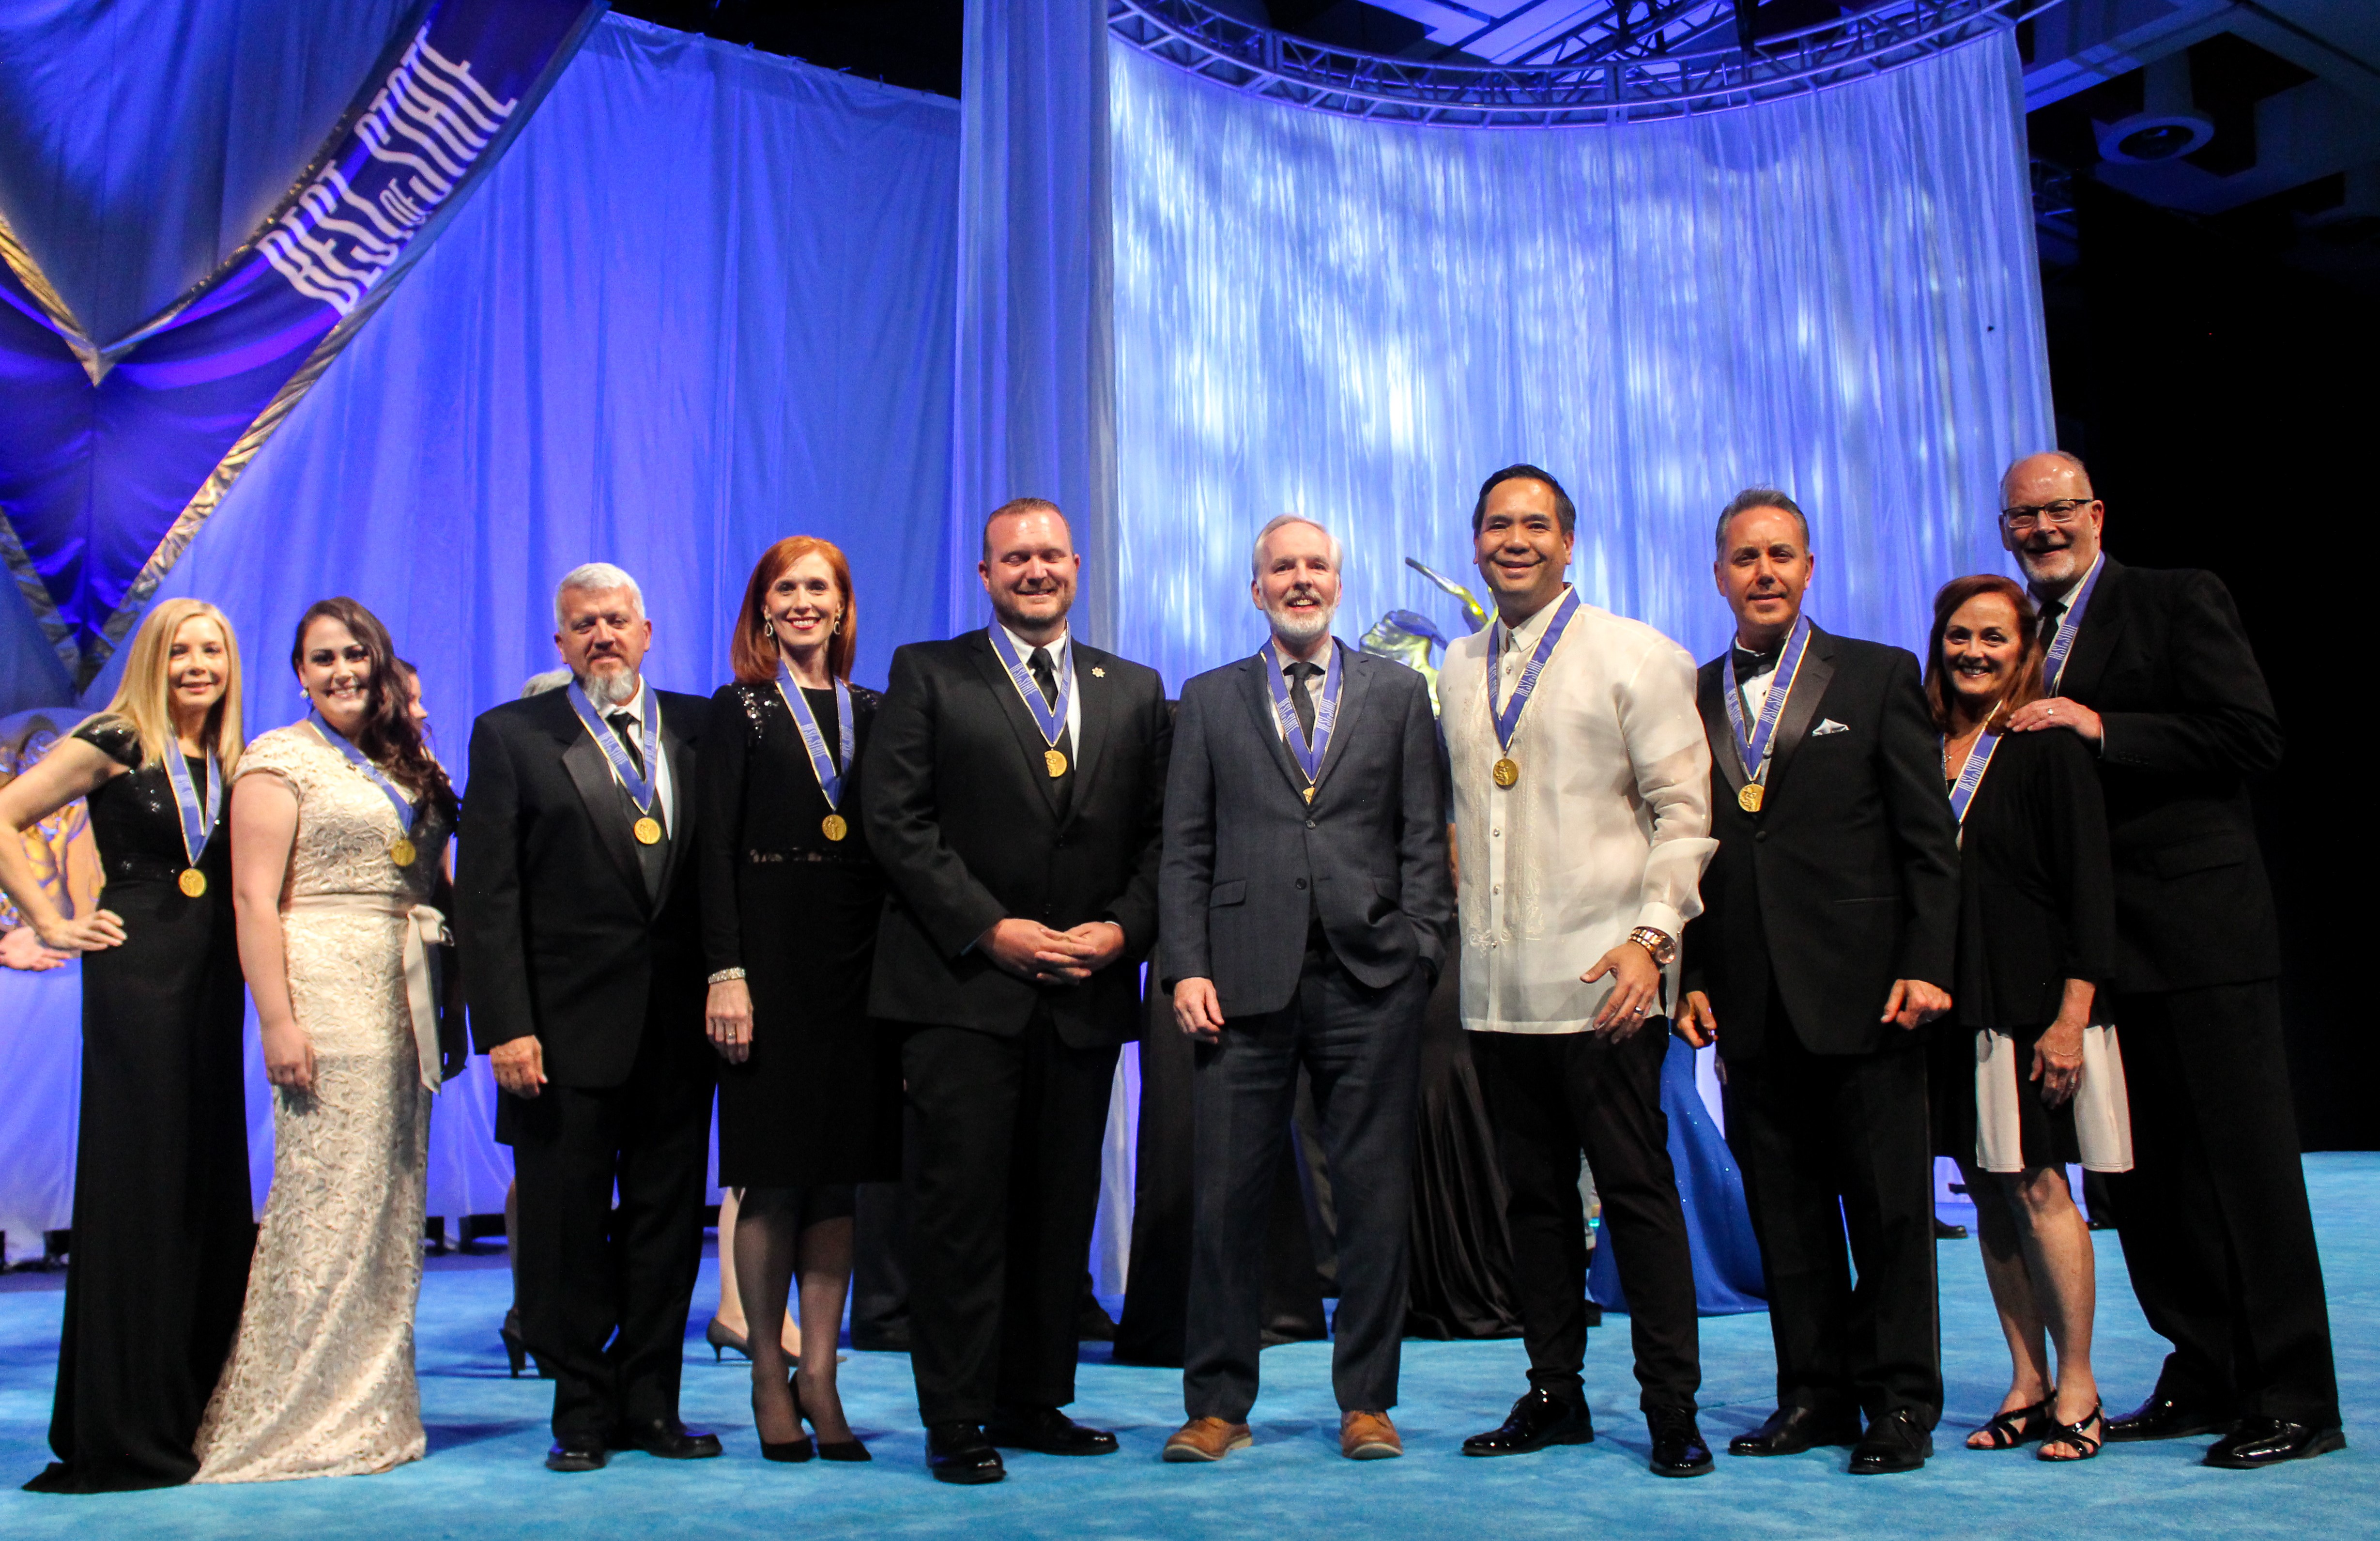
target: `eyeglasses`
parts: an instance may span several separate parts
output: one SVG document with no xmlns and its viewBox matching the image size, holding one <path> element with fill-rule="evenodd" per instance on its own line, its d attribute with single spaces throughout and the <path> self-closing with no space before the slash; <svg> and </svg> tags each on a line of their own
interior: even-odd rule
<svg viewBox="0 0 2380 1541">
<path fill-rule="evenodd" d="M 2001 510 L 2001 520 L 2011 532 L 2024 533 L 2045 523 L 2062 528 L 2075 524 L 2081 516 L 2082 511 L 2095 503 L 2096 499 L 2080 499 L 2067 498 L 2037 505 L 2010 507 Z"/>
</svg>

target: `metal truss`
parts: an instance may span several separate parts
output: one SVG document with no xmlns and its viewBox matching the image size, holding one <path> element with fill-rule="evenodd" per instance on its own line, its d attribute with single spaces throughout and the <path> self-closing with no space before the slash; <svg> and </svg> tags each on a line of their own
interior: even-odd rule
<svg viewBox="0 0 2380 1541">
<path fill-rule="evenodd" d="M 1315 110 L 1383 121 L 1485 127 L 1587 127 L 1706 115 L 1809 93 L 1872 76 L 1937 55 L 2048 8 L 2060 0 L 1883 0 L 1835 20 L 1742 47 L 1732 0 L 1614 0 L 1510 64 L 1449 63 L 1367 55 L 1305 40 L 1222 14 L 1201 0 L 1107 0 L 1111 30 L 1118 40 L 1195 75 L 1253 94 Z"/>
</svg>

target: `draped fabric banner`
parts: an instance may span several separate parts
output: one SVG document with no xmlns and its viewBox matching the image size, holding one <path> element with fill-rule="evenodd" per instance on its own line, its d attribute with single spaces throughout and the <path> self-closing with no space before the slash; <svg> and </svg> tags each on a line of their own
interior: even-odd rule
<svg viewBox="0 0 2380 1541">
<path fill-rule="evenodd" d="M 1689 121 L 1616 127 L 1492 130 L 1381 125 L 1254 98 L 1118 46 L 1111 70 L 1120 510 L 1116 649 L 1179 681 L 1257 646 L 1263 625 L 1245 600 L 1249 542 L 1267 517 L 1295 510 L 1330 524 L 1348 548 L 1342 635 L 1354 637 L 1390 607 L 1410 607 L 1460 636 L 1456 606 L 1401 564 L 1412 556 L 1472 584 L 1468 516 L 1481 479 L 1504 464 L 1529 459 L 1563 479 L 1580 510 L 1575 577 L 1585 599 L 1651 624 L 1709 658 L 1731 625 L 1711 578 L 1714 519 L 1734 491 L 1759 482 L 1785 488 L 1811 513 L 1817 558 L 1813 618 L 1848 634 L 1917 644 L 1937 586 L 1958 573 L 2003 570 L 1994 526 L 1996 475 L 2014 454 L 2054 444 L 2015 49 L 2003 35 L 1862 83 Z"/>
<path fill-rule="evenodd" d="M 601 0 L 424 0 L 418 24 L 370 75 L 310 168 L 253 237 L 212 275 L 147 322 L 110 340 L 87 330 L 6 224 L 0 226 L 0 555 L 77 687 L 88 685 L 130 629 L 156 587 L 263 443 L 511 141 L 603 6 Z"/>
<path fill-rule="evenodd" d="M 1067 512 L 1077 549 L 1086 555 L 1074 622 L 1090 643 L 1107 647 L 1112 635 L 1115 480 L 1109 163 L 1108 34 L 1104 6 L 1094 0 L 974 0 L 965 7 L 957 354 L 949 540 L 953 561 L 947 625 L 953 633 L 984 624 L 990 613 L 973 565 L 983 516 L 1013 496 L 1050 498 Z"/>
</svg>

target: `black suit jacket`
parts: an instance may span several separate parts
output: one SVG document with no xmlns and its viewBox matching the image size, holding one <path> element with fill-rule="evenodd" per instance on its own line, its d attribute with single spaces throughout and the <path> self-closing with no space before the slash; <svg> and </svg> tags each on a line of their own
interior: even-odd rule
<svg viewBox="0 0 2380 1541">
<path fill-rule="evenodd" d="M 2131 569 L 2107 559 L 2081 622 L 2060 691 L 2101 714 L 2106 728 L 2100 756 L 2117 895 L 2116 988 L 2126 990 L 2158 991 L 2275 977 L 2280 971 L 2277 924 L 2245 788 L 2245 778 L 2277 767 L 2284 743 L 2272 698 L 2227 588 L 2204 571 Z"/>
<path fill-rule="evenodd" d="M 1345 670 L 1337 719 L 1310 807 L 1301 794 L 1305 783 L 1277 728 L 1264 657 L 1250 657 L 1195 677 L 1184 688 L 1165 804 L 1165 848 L 1160 889 L 1166 989 L 1180 977 L 1211 977 L 1225 1018 L 1273 1012 L 1289 1004 L 1301 977 L 1310 917 L 1318 914 L 1331 950 L 1354 977 L 1375 989 L 1393 984 L 1421 964 L 1433 981 L 1441 970 L 1453 902 L 1447 858 L 1444 791 L 1427 681 L 1410 667 L 1341 646 L 1338 656 Z"/>
<path fill-rule="evenodd" d="M 861 770 L 868 836 L 892 886 L 879 934 L 870 997 L 870 1013 L 891 1021 L 962 1026 L 1008 1037 L 1021 1032 L 1045 995 L 1062 1038 L 1078 1048 L 1124 1041 L 1137 1032 L 1140 965 L 1155 939 L 1161 807 L 1172 728 L 1161 680 L 1153 670 L 1074 641 L 1075 679 L 1082 717 L 1062 815 L 1059 788 L 1043 768 L 1046 744 L 983 629 L 945 641 L 909 644 L 897 649 Z M 998 919 L 1027 918 L 1062 930 L 1093 920 L 1113 920 L 1125 934 L 1125 953 L 1081 986 L 1038 986 L 1002 971 L 973 944 Z"/>
<path fill-rule="evenodd" d="M 558 1085 L 594 1088 L 619 1086 L 630 1075 L 649 1017 L 683 1020 L 687 1055 L 709 1060 L 703 1023 L 706 973 L 701 947 L 696 835 L 698 803 L 696 753 L 711 705 L 703 698 L 659 691 L 661 735 L 670 759 L 675 816 L 658 904 L 648 894 L 627 815 L 605 756 L 584 728 L 564 690 L 496 706 L 474 722 L 458 854 L 456 925 L 474 1038 L 480 1051 L 528 1034 L 540 1038 L 547 1077 Z"/>
<path fill-rule="evenodd" d="M 1731 1060 L 1755 1056 L 1767 1033 L 1787 1027 L 1766 1020 L 1771 978 L 1804 1046 L 1816 1054 L 1871 1053 L 1904 1033 L 1879 1022 L 1893 979 L 1912 978 L 1952 989 L 1959 901 L 1957 828 L 1940 777 L 1940 746 L 1924 698 L 1916 659 L 1901 649 L 1834 636 L 1814 626 L 1799 677 L 1779 721 L 1763 811 L 1746 814 L 1736 800 L 1745 778 L 1726 715 L 1721 660 L 1700 668 L 1698 700 L 1712 754 L 1712 834 L 1719 843 L 1700 884 L 1704 908 L 1682 938 L 1683 988 L 1706 990 L 1718 1020 L 1721 1052 Z"/>
</svg>

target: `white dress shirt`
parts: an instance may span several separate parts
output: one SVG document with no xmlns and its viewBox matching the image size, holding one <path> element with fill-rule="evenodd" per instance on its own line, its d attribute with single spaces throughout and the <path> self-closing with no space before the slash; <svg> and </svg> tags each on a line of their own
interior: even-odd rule
<svg viewBox="0 0 2380 1541">
<path fill-rule="evenodd" d="M 1081 739 L 1081 710 L 1079 691 L 1067 690 L 1067 684 L 1074 679 L 1070 628 L 1063 630 L 1053 642 L 1038 645 L 1028 642 L 1002 624 L 995 623 L 1005 636 L 1020 665 L 1026 668 L 1026 680 L 1030 681 L 1029 659 L 1037 646 L 1046 646 L 1050 653 L 1054 675 L 1062 691 L 1066 691 L 1066 730 L 1078 757 Z M 1038 686 L 1031 686 L 1033 695 L 1039 696 Z M 1027 686 L 1019 686 L 1019 693 L 1022 698 Z"/>
<path fill-rule="evenodd" d="M 658 754 L 643 741 L 646 683 L 639 677 L 637 693 L 627 701 L 617 706 L 606 707 L 589 696 L 589 703 L 607 722 L 614 712 L 626 711 L 632 720 L 625 739 L 635 744 L 645 763 L 647 774 L 654 789 L 654 800 L 666 831 L 674 839 L 679 828 L 674 796 L 674 782 L 666 752 Z M 616 768 L 613 771 L 615 782 L 621 781 Z"/>
<path fill-rule="evenodd" d="M 1463 1019 L 1467 1029 L 1524 1033 L 1583 1032 L 1614 981 L 1584 984 L 1579 977 L 1639 925 L 1679 938 L 1686 920 L 1700 913 L 1699 877 L 1718 844 L 1709 835 L 1709 752 L 1697 706 L 1695 665 L 1684 649 L 1651 627 L 1582 602 L 1539 677 L 1509 748 L 1521 774 L 1512 788 L 1496 787 L 1491 768 L 1501 758 L 1486 690 L 1496 625 L 1451 643 L 1440 678 L 1444 730 L 1451 766 L 1458 842 Z M 1560 604 L 1557 599 L 1523 623 L 1498 661 L 1497 701 L 1506 702 Z"/>
</svg>

